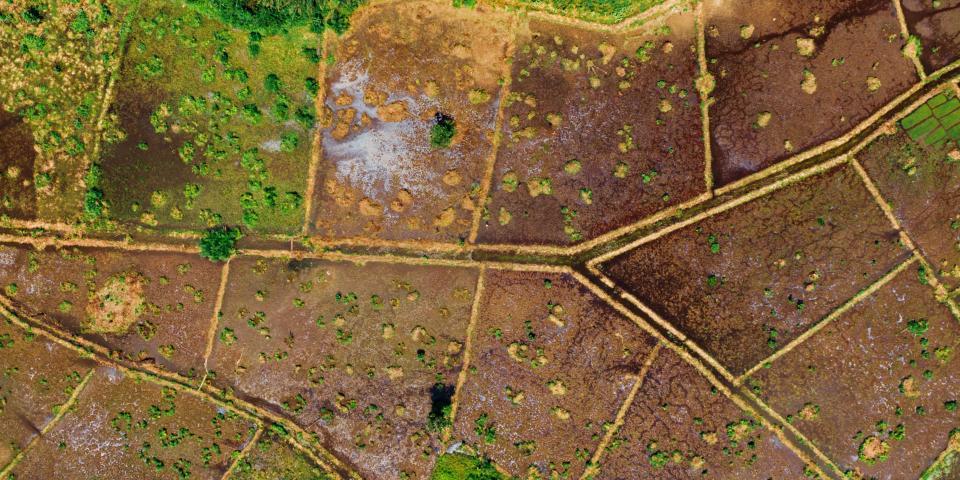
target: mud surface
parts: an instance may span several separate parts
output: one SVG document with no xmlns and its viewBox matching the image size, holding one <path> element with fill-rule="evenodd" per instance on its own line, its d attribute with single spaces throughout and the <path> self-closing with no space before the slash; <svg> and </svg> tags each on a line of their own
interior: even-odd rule
<svg viewBox="0 0 960 480">
<path fill-rule="evenodd" d="M 453 434 L 454 439 L 466 441 L 511 474 L 522 476 L 532 473 L 547 478 L 556 475 L 578 478 L 605 433 L 604 425 L 613 422 L 653 346 L 654 340 L 593 296 L 572 277 L 531 273 L 488 271 L 485 278 L 485 290 L 480 305 L 481 316 L 475 327 L 470 370 L 462 391 Z"/>
<path fill-rule="evenodd" d="M 904 44 L 892 2 L 884 0 L 850 0 L 834 2 L 778 2 L 766 0 L 739 2 L 707 2 L 706 43 L 709 68 L 716 81 L 715 104 L 710 108 L 714 174 L 717 185 L 725 185 L 825 141 L 841 136 L 919 80 L 912 62 L 900 52 Z"/>
<path fill-rule="evenodd" d="M 322 159 L 316 185 L 316 206 L 311 231 L 325 238 L 349 238 L 361 236 L 399 240 L 418 239 L 452 241 L 468 237 L 487 160 L 492 151 L 492 135 L 500 91 L 500 79 L 507 48 L 512 39 L 511 18 L 483 10 L 459 9 L 435 3 L 418 1 L 393 3 L 370 8 L 354 21 L 356 27 L 338 41 L 335 64 L 327 69 Z M 431 146 L 431 132 L 438 112 L 453 119 L 457 130 L 449 147 Z"/>
<path fill-rule="evenodd" d="M 902 4 L 909 31 L 920 38 L 922 43 L 921 60 L 928 74 L 960 58 L 960 0 L 941 0 L 935 1 L 913 0 L 903 0 Z"/>
<path fill-rule="evenodd" d="M 319 435 L 323 444 L 367 477 L 397 479 L 403 471 L 415 478 L 426 477 L 440 448 L 438 432 L 428 429 L 434 389 L 451 392 L 459 374 L 477 275 L 475 270 L 456 268 L 413 267 L 371 263 L 361 267 L 347 263 L 268 260 L 246 257 L 231 261 L 231 273 L 209 368 L 216 372 L 215 384 L 231 387 L 237 395 L 282 413 Z"/>
<path fill-rule="evenodd" d="M 533 21 L 519 34 L 511 68 L 510 95 L 504 99 L 504 124 L 491 186 L 492 199 L 484 215 L 479 242 L 567 245 L 602 234 L 687 200 L 705 191 L 703 146 L 699 102 L 694 83 L 698 68 L 693 14 L 682 14 L 667 18 L 636 33 L 616 36 Z"/>
<path fill-rule="evenodd" d="M 40 320 L 105 346 L 127 359 L 152 363 L 189 376 L 202 375 L 206 333 L 213 314 L 214 301 L 220 279 L 220 267 L 196 256 L 157 252 L 132 255 L 120 250 L 71 248 L 60 250 L 50 248 L 40 251 L 22 245 L 0 244 L 0 285 L 6 288 L 6 294 L 24 311 L 39 316 Z M 120 291 L 111 288 L 121 276 L 138 279 L 138 294 L 130 298 L 114 295 Z"/>
<path fill-rule="evenodd" d="M 779 413 L 790 418 L 794 424 L 843 469 L 857 469 L 867 477 L 884 478 L 917 478 L 947 446 L 948 435 L 958 424 L 958 415 L 946 402 L 955 401 L 960 387 L 956 350 L 960 327 L 945 306 L 937 303 L 930 288 L 921 284 L 914 269 L 909 269 L 808 340 L 752 377 L 749 384 L 760 392 L 760 396 Z M 862 448 L 865 442 L 889 449 L 885 459 L 868 457 Z M 805 406 L 815 406 L 816 415 L 802 415 Z"/>
<path fill-rule="evenodd" d="M 668 479 L 719 478 L 754 479 L 785 479 L 802 478 L 805 466 L 803 461 L 757 420 L 741 410 L 727 397 L 718 391 L 692 367 L 670 350 L 663 349 L 649 371 L 609 450 L 601 460 L 597 479 L 663 478 Z"/>
<path fill-rule="evenodd" d="M 667 235 L 616 257 L 603 266 L 608 275 L 705 349 L 735 375 L 744 372 L 798 336 L 816 322 L 905 259 L 910 252 L 898 245 L 899 237 L 851 167 L 840 167 Z"/>
</svg>

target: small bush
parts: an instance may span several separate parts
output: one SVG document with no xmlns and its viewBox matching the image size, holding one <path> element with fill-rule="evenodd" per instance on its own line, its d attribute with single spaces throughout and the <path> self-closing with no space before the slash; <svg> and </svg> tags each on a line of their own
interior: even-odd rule
<svg viewBox="0 0 960 480">
<path fill-rule="evenodd" d="M 431 145 L 435 148 L 448 148 L 456 132 L 456 126 L 453 118 L 445 114 L 439 112 L 435 114 L 434 124 L 431 130 Z"/>
<path fill-rule="evenodd" d="M 281 137 L 281 151 L 289 153 L 294 151 L 298 146 L 299 138 L 296 132 L 285 132 Z"/>
<path fill-rule="evenodd" d="M 264 83 L 264 87 L 268 92 L 275 93 L 279 93 L 282 89 L 282 83 L 278 76 L 273 73 L 269 73 L 265 78 Z"/>
<path fill-rule="evenodd" d="M 219 226 L 207 230 L 204 236 L 200 241 L 200 255 L 212 261 L 223 261 L 228 259 L 236 253 L 236 243 L 242 237 L 242 233 L 239 229 L 225 226 Z"/>
</svg>

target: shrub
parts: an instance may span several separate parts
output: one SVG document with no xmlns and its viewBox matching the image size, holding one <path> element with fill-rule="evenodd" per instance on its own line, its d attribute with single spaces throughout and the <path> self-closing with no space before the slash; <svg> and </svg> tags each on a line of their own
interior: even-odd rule
<svg viewBox="0 0 960 480">
<path fill-rule="evenodd" d="M 299 142 L 299 138 L 296 132 L 285 132 L 281 137 L 281 151 L 286 152 L 293 152 L 297 147 Z"/>
<path fill-rule="evenodd" d="M 218 226 L 207 230 L 204 236 L 200 241 L 200 255 L 212 261 L 223 261 L 228 259 L 236 253 L 236 243 L 242 237 L 242 233 L 239 229 L 225 226 Z"/>
<path fill-rule="evenodd" d="M 282 89 L 282 83 L 279 77 L 273 73 L 269 73 L 265 78 L 264 83 L 264 87 L 268 92 L 275 93 L 279 93 Z"/>
<path fill-rule="evenodd" d="M 431 145 L 436 148 L 444 148 L 449 147 L 450 143 L 456 132 L 455 122 L 453 118 L 445 114 L 439 112 L 435 114 L 434 124 L 431 130 Z"/>
<path fill-rule="evenodd" d="M 319 83 L 317 79 L 312 77 L 307 77 L 304 82 L 305 89 L 313 96 L 317 95 L 319 91 Z"/>
</svg>

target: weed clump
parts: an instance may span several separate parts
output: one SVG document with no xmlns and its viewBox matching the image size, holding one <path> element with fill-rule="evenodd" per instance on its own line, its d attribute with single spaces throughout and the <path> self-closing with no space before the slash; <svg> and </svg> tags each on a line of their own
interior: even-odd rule
<svg viewBox="0 0 960 480">
<path fill-rule="evenodd" d="M 445 114 L 437 112 L 435 116 L 430 138 L 431 144 L 434 148 L 446 148 L 450 146 L 452 139 L 456 133 L 456 125 L 453 118 Z"/>
<path fill-rule="evenodd" d="M 242 233 L 239 228 L 223 226 L 219 226 L 207 230 L 204 236 L 200 241 L 200 255 L 212 261 L 223 261 L 228 259 L 236 253 L 236 242 L 242 237 Z"/>
</svg>

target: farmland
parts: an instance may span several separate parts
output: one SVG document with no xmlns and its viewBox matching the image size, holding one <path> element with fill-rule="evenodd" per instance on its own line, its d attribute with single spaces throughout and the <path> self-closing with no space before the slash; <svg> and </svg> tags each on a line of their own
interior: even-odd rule
<svg viewBox="0 0 960 480">
<path fill-rule="evenodd" d="M 0 10 L 0 480 L 84 479 L 347 480 L 780 479 L 947 479 L 960 477 L 960 380 L 956 353 L 960 340 L 960 4 L 955 0 L 851 0 L 783 3 L 766 0 L 10 0 Z"/>
</svg>

